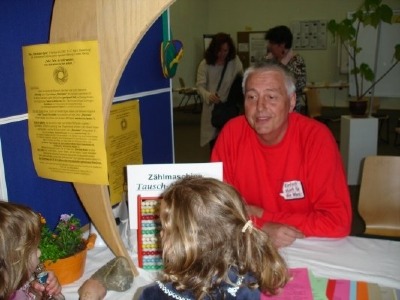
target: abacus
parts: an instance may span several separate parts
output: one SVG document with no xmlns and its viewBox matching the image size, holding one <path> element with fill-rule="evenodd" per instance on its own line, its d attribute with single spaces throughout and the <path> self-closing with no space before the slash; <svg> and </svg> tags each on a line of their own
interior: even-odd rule
<svg viewBox="0 0 400 300">
<path fill-rule="evenodd" d="M 138 234 L 138 263 L 139 267 L 148 270 L 159 270 L 163 268 L 162 259 L 161 239 L 160 235 L 161 229 L 161 223 L 159 214 L 160 212 L 160 197 L 142 197 L 138 195 Z"/>
</svg>

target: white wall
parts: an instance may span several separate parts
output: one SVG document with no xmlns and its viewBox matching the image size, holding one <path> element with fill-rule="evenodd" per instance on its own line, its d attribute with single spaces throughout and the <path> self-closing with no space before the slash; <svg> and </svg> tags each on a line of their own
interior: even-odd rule
<svg viewBox="0 0 400 300">
<path fill-rule="evenodd" d="M 173 37 L 182 41 L 184 45 L 184 56 L 179 65 L 176 76 L 173 80 L 173 87 L 179 87 L 178 77 L 183 77 L 187 86 L 194 86 L 197 68 L 203 54 L 203 34 L 221 32 L 227 32 L 236 40 L 237 31 L 264 31 L 271 27 L 278 25 L 290 25 L 292 21 L 309 20 L 328 20 L 332 19 L 341 20 L 346 16 L 348 11 L 353 11 L 361 4 L 361 0 L 337 0 L 333 1 L 325 0 L 243 0 L 178 0 L 170 7 L 171 19 L 171 25 Z M 305 58 L 309 82 L 336 82 L 340 80 L 347 81 L 347 75 L 339 75 L 337 44 L 333 44 L 332 37 L 328 34 L 327 50 L 307 50 L 297 51 Z M 347 106 L 347 90 L 323 90 L 321 94 L 324 105 Z M 395 108 L 400 109 L 400 99 L 381 99 L 381 108 Z M 400 0 L 384 0 L 394 9 L 400 9 Z M 175 105 L 179 104 L 179 95 L 174 95 L 174 101 Z"/>
</svg>

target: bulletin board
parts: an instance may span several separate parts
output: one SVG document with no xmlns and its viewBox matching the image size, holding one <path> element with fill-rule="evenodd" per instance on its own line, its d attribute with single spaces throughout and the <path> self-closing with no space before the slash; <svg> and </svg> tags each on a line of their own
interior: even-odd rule
<svg viewBox="0 0 400 300">
<path fill-rule="evenodd" d="M 212 38 L 215 35 L 213 34 L 203 34 L 203 38 L 204 52 L 205 52 L 211 42 Z"/>
<path fill-rule="evenodd" d="M 293 49 L 302 50 L 322 50 L 326 49 L 327 45 L 327 41 L 326 26 L 327 22 L 324 20 L 310 20 L 308 21 L 296 21 L 291 24 L 293 36 Z"/>
<path fill-rule="evenodd" d="M 237 52 L 245 70 L 248 67 L 253 63 L 258 62 L 263 60 L 267 53 L 265 37 L 266 31 L 247 31 L 243 32 L 237 32 Z"/>
</svg>

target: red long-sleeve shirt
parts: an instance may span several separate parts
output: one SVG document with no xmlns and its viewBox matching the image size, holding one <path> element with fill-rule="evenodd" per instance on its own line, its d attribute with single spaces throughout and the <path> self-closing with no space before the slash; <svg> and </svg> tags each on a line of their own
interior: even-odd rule
<svg viewBox="0 0 400 300">
<path fill-rule="evenodd" d="M 236 187 L 243 197 L 246 203 L 263 208 L 264 212 L 261 218 L 255 218 L 257 225 L 261 226 L 267 222 L 275 222 L 294 226 L 299 229 L 307 236 L 332 237 L 342 237 L 348 235 L 350 231 L 352 215 L 350 197 L 340 154 L 335 140 L 327 127 L 321 123 L 296 113 L 291 113 L 289 117 L 289 123 L 287 131 L 282 141 L 276 145 L 268 146 L 261 144 L 256 133 L 249 125 L 244 116 L 237 117 L 229 122 L 222 130 L 212 153 L 211 161 L 223 161 L 224 180 Z"/>
</svg>

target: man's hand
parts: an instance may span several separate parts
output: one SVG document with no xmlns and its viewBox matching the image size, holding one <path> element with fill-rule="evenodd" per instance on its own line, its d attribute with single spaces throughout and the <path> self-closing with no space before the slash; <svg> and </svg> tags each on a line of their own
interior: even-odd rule
<svg viewBox="0 0 400 300">
<path fill-rule="evenodd" d="M 298 238 L 304 238 L 304 234 L 299 230 L 295 227 L 279 223 L 274 223 L 270 222 L 263 225 L 262 230 L 268 234 L 274 245 L 276 248 L 285 247 L 290 245 Z M 263 214 L 263 209 L 259 207 L 251 205 L 246 205 L 246 209 L 249 215 L 261 218 Z"/>
<path fill-rule="evenodd" d="M 274 245 L 278 248 L 285 247 L 290 245 L 298 238 L 304 238 L 304 234 L 296 228 L 292 226 L 287 225 L 278 223 L 274 223 L 270 222 L 272 223 L 267 223 L 263 225 L 262 230 L 268 234 L 272 241 Z"/>
<path fill-rule="evenodd" d="M 253 216 L 260 218 L 261 218 L 263 213 L 263 209 L 259 207 L 251 205 L 246 205 L 246 210 L 250 217 Z"/>
</svg>

